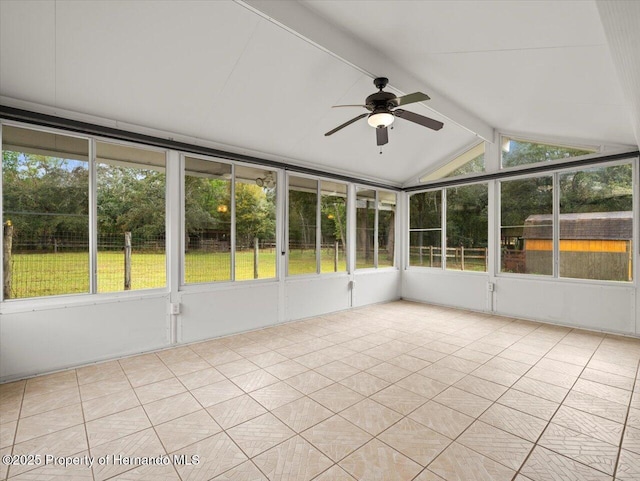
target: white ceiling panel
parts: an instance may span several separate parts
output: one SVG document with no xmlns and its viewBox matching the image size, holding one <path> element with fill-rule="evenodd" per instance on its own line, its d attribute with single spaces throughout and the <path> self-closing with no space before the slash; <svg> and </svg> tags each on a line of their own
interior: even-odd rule
<svg viewBox="0 0 640 481">
<path fill-rule="evenodd" d="M 2 0 L 0 4 L 0 87 L 3 95 L 52 106 L 55 102 L 55 3 L 48 1 L 10 1 Z"/>
<path fill-rule="evenodd" d="M 453 55 L 430 55 L 427 62 L 430 66 L 430 80 L 437 88 L 455 90 L 457 98 L 470 110 L 482 116 L 493 125 L 502 130 L 518 129 L 541 135 L 551 135 L 592 139 L 620 143 L 633 144 L 633 130 L 630 122 L 624 122 L 625 100 L 620 89 L 612 83 L 613 68 L 606 46 L 597 46 L 517 51 L 481 52 Z M 608 112 L 606 130 L 597 118 L 604 112 Z M 575 118 L 575 111 L 588 114 L 582 118 Z M 486 72 L 496 72 L 492 77 Z M 564 123 L 571 117 L 572 123 Z"/>
<path fill-rule="evenodd" d="M 257 28 L 220 95 L 208 107 L 209 113 L 202 128 L 202 135 L 220 137 L 226 143 L 286 155 L 293 144 L 310 130 L 333 103 L 361 77 L 360 73 L 329 55 L 270 22 L 261 19 Z"/>
<path fill-rule="evenodd" d="M 303 0 L 302 4 L 337 25 L 377 47 L 381 52 L 392 53 L 394 58 L 413 64 L 417 62 L 414 54 L 471 52 L 476 51 L 509 50 L 595 44 L 602 44 L 605 40 L 594 3 L 590 1 L 524 0 L 512 1 L 507 0 L 463 1 L 438 0 L 424 1 L 406 0 L 380 1 Z"/>
<path fill-rule="evenodd" d="M 57 6 L 57 106 L 155 128 L 191 135 L 209 116 L 216 97 L 227 82 L 259 22 L 255 15 L 231 2 L 96 2 L 58 1 Z"/>
</svg>

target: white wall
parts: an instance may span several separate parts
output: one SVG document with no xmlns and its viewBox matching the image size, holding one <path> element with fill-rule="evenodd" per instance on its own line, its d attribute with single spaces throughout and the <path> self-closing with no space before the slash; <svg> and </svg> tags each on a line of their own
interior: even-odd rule
<svg viewBox="0 0 640 481">
<path fill-rule="evenodd" d="M 488 274 L 448 272 L 436 269 L 410 268 L 403 272 L 402 297 L 406 299 L 456 307 L 477 311 L 491 312 L 501 315 L 596 330 L 600 330 L 631 335 L 640 335 L 640 324 L 637 319 L 636 287 L 632 285 L 619 285 L 595 282 L 546 279 L 537 279 L 529 277 L 518 278 L 514 276 L 494 277 L 494 293 L 489 292 L 488 284 L 491 279 Z"/>
<path fill-rule="evenodd" d="M 187 343 L 209 338 L 260 328 L 277 323 L 279 319 L 278 312 L 278 282 L 252 284 L 228 284 L 220 289 L 214 287 L 198 292 L 187 291 L 179 293 L 179 300 L 181 307 L 181 312 L 177 319 L 178 327 L 178 342 Z"/>
<path fill-rule="evenodd" d="M 76 296 L 55 298 L 47 305 L 47 299 L 28 302 L 14 301 L 3 304 L 0 314 L 0 382 L 36 375 L 98 361 L 170 347 L 171 337 L 170 294 L 163 293 L 93 300 Z M 177 344 L 187 343 L 260 328 L 285 322 L 347 309 L 352 306 L 351 276 L 346 274 L 308 276 L 277 281 L 240 282 L 232 284 L 193 286 L 178 292 L 173 301 L 180 303 L 180 314 L 176 316 Z M 395 269 L 381 269 L 355 274 L 354 305 L 359 306 L 399 299 L 400 272 Z"/>
<path fill-rule="evenodd" d="M 450 271 L 445 271 L 438 269 L 411 268 L 404 271 L 402 277 L 402 298 L 417 301 L 452 306 L 478 311 L 491 311 L 491 299 L 487 289 L 489 278 L 488 274 L 476 273 L 466 273 Z"/>
<path fill-rule="evenodd" d="M 620 286 L 562 280 L 557 281 L 529 279 L 515 279 L 511 277 L 496 278 L 495 301 L 497 313 L 516 317 L 520 317 L 597 330 L 603 330 L 635 335 L 640 333 L 636 327 L 636 288 L 632 286 Z"/>
<path fill-rule="evenodd" d="M 161 348 L 169 345 L 168 294 L 143 297 L 78 304 L 76 299 L 71 299 L 65 304 L 26 310 L 22 310 L 15 303 L 0 314 L 0 381 L 58 370 L 82 364 Z"/>
<path fill-rule="evenodd" d="M 370 270 L 356 271 L 354 278 L 355 283 L 353 290 L 353 307 L 360 307 L 366 305 L 383 302 L 387 302 L 400 299 L 400 285 L 401 275 L 399 270 L 395 269 L 383 269 L 381 270 Z"/>
<path fill-rule="evenodd" d="M 351 308 L 350 276 L 346 274 L 342 275 L 337 275 L 291 278 L 285 280 L 286 290 L 286 297 L 282 321 L 288 321 L 305 318 Z"/>
</svg>

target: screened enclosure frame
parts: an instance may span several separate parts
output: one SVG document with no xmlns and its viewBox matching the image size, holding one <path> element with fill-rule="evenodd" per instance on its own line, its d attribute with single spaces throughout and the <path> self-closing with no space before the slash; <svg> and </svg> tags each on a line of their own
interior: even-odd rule
<svg viewBox="0 0 640 481">
<path fill-rule="evenodd" d="M 398 245 L 398 239 L 399 217 L 397 214 L 400 203 L 397 191 L 379 188 L 355 183 L 355 197 L 353 203 L 354 207 L 356 235 L 353 241 L 354 245 L 352 250 L 355 254 L 354 264 L 354 271 L 362 271 L 382 269 L 398 269 L 398 250 L 395 246 Z M 374 215 L 374 231 L 373 235 L 374 261 L 373 266 L 361 267 L 357 267 L 357 199 L 359 190 L 371 190 L 375 192 L 374 201 L 375 210 Z M 396 208 L 393 222 L 394 228 L 394 249 L 392 265 L 379 266 L 379 220 L 380 192 L 385 192 L 394 195 L 395 199 L 394 205 Z"/>
<path fill-rule="evenodd" d="M 495 181 L 495 228 L 496 250 L 494 270 L 496 277 L 577 283 L 624 286 L 633 287 L 638 285 L 637 276 L 640 254 L 639 250 L 640 241 L 639 236 L 640 228 L 637 218 L 640 211 L 639 166 L 639 157 L 632 154 L 625 159 L 615 160 L 581 166 L 577 165 L 567 166 L 557 165 L 557 168 L 547 171 L 528 175 L 525 173 L 518 175 L 504 177 Z M 562 276 L 560 269 L 560 260 L 561 256 L 560 241 L 560 175 L 572 172 L 579 172 L 600 167 L 605 168 L 630 164 L 631 168 L 632 202 L 632 232 L 633 238 L 631 242 L 632 254 L 631 281 L 623 281 Z M 552 178 L 553 197 L 552 202 L 552 275 L 541 274 L 503 272 L 500 245 L 500 231 L 502 226 L 501 209 L 501 182 L 546 177 Z"/>
<path fill-rule="evenodd" d="M 491 181 L 483 180 L 485 181 L 467 182 L 461 182 L 455 186 L 441 187 L 430 189 L 418 190 L 407 193 L 407 209 L 405 216 L 408 228 L 404 249 L 407 251 L 405 269 L 428 269 L 434 271 L 445 271 L 449 273 L 458 273 L 476 275 L 485 275 L 489 273 L 491 254 L 491 245 L 487 245 L 487 258 L 486 265 L 487 269 L 483 271 L 479 271 L 448 268 L 447 263 L 448 235 L 447 237 L 448 219 L 447 213 L 448 207 L 447 190 L 454 187 L 462 187 L 475 186 L 484 184 L 487 185 L 487 195 L 491 187 Z M 410 200 L 413 195 L 423 194 L 430 192 L 439 192 L 441 201 L 440 228 L 424 228 L 410 229 L 411 222 L 410 217 L 411 213 Z M 439 266 L 428 266 L 412 265 L 410 261 L 410 252 L 411 232 L 426 231 L 436 231 L 440 230 L 441 253 Z M 489 233 L 490 226 L 488 218 L 487 221 L 488 225 L 487 238 Z"/>
<path fill-rule="evenodd" d="M 4 289 L 0 290 L 0 301 L 15 303 L 32 303 L 37 304 L 72 298 L 76 299 L 102 297 L 134 297 L 144 295 L 153 295 L 167 292 L 170 284 L 170 272 L 168 248 L 167 243 L 164 248 L 165 260 L 165 267 L 164 286 L 160 287 L 104 292 L 98 292 L 98 216 L 97 147 L 98 143 L 123 146 L 144 151 L 156 152 L 164 155 L 164 165 L 165 179 L 164 193 L 165 201 L 163 206 L 165 219 L 164 226 L 166 237 L 170 227 L 170 221 L 168 213 L 170 208 L 169 181 L 169 171 L 168 167 L 169 151 L 165 148 L 119 139 L 90 134 L 85 134 L 58 128 L 2 119 L 0 123 L 0 151 L 4 153 L 4 128 L 9 127 L 55 135 L 87 141 L 88 153 L 87 158 L 88 180 L 87 184 L 88 204 L 88 288 L 87 292 L 67 293 L 9 299 L 4 299 Z M 4 192 L 0 197 L 0 216 L 3 227 L 5 222 L 4 201 Z M 0 274 L 4 280 L 4 249 L 0 249 Z M 3 160 L 0 164 L 0 185 L 4 183 Z"/>
<path fill-rule="evenodd" d="M 283 171 L 268 165 L 262 166 L 254 164 L 194 153 L 179 151 L 180 175 L 180 222 L 179 291 L 197 291 L 202 287 L 227 286 L 238 283 L 271 283 L 279 281 L 281 277 L 281 271 L 279 259 L 282 248 L 282 239 L 278 228 L 282 214 L 282 209 L 279 204 L 281 197 L 280 175 Z M 229 279 L 216 281 L 210 280 L 199 282 L 186 282 L 185 276 L 186 272 L 186 256 L 185 241 L 187 233 L 186 224 L 185 179 L 187 175 L 186 158 L 229 166 L 231 170 L 229 181 L 229 205 L 230 219 L 229 264 L 230 274 Z M 258 169 L 262 168 L 275 174 L 276 201 L 275 206 L 275 273 L 273 277 L 253 279 L 237 279 L 237 222 L 236 187 L 237 179 L 236 175 L 238 168 Z"/>
<path fill-rule="evenodd" d="M 307 277 L 348 275 L 352 273 L 350 267 L 350 255 L 351 249 L 350 244 L 354 242 L 350 238 L 350 223 L 349 208 L 350 204 L 349 183 L 337 179 L 285 170 L 285 184 L 283 200 L 283 208 L 279 210 L 284 213 L 284 221 L 282 225 L 282 247 L 280 251 L 284 254 L 285 260 L 284 267 L 286 279 L 298 279 Z M 290 198 L 291 176 L 315 182 L 316 205 L 315 210 L 315 259 L 316 267 L 315 272 L 307 272 L 293 275 L 290 271 L 290 222 L 291 217 L 290 208 Z M 346 238 L 345 259 L 346 269 L 333 272 L 322 272 L 322 182 L 330 182 L 345 186 L 345 205 L 346 209 L 345 228 Z"/>
<path fill-rule="evenodd" d="M 477 275 L 481 274 L 503 278 L 594 284 L 612 286 L 630 287 L 638 285 L 637 277 L 638 265 L 640 259 L 639 244 L 640 227 L 637 218 L 640 211 L 639 166 L 639 157 L 633 153 L 612 161 L 605 159 L 598 163 L 593 156 L 589 156 L 590 162 L 584 165 L 574 163 L 567 165 L 560 162 L 554 163 L 543 171 L 523 172 L 518 170 L 539 166 L 539 164 L 507 169 L 512 175 L 502 175 L 498 178 L 488 178 L 468 181 L 464 179 L 449 185 L 411 189 L 407 194 L 405 219 L 407 227 L 404 245 L 406 262 L 404 268 L 409 269 L 427 270 L 431 272 L 445 272 L 457 275 L 466 274 Z M 631 164 L 632 176 L 632 226 L 633 238 L 631 244 L 633 252 L 631 269 L 632 281 L 622 281 L 573 277 L 563 277 L 560 271 L 560 176 L 565 173 L 585 171 L 600 167 L 611 167 Z M 489 220 L 488 229 L 493 231 L 493 241 L 488 244 L 489 265 L 486 272 L 463 271 L 446 269 L 446 256 L 442 256 L 441 265 L 432 267 L 412 265 L 410 261 L 410 233 L 412 232 L 410 218 L 410 198 L 414 195 L 429 192 L 440 192 L 442 202 L 441 225 L 441 244 L 446 247 L 447 213 L 447 189 L 453 186 L 465 186 L 483 184 L 488 184 L 489 200 L 493 189 L 494 206 L 489 205 L 489 209 L 493 209 L 493 225 Z M 542 275 L 527 273 L 518 273 L 502 272 L 501 237 L 502 218 L 501 213 L 501 182 L 530 179 L 551 176 L 553 189 L 552 211 L 553 233 L 552 275 Z M 491 239 L 490 232 L 486 236 Z"/>
</svg>

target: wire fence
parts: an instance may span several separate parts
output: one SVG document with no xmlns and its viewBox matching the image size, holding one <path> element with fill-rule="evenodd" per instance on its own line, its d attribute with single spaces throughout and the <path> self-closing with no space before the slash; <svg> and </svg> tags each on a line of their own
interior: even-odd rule
<svg viewBox="0 0 640 481">
<path fill-rule="evenodd" d="M 480 248 L 449 247 L 443 250 L 446 257 L 446 264 L 448 269 L 462 270 L 487 271 L 488 253 L 488 249 L 484 247 Z M 409 250 L 410 260 L 410 265 L 432 267 L 442 267 L 442 261 L 443 249 L 439 246 L 410 246 Z"/>
<path fill-rule="evenodd" d="M 25 236 L 13 231 L 7 236 L 8 229 L 5 225 L 4 245 L 5 251 L 5 276 L 3 284 L 5 298 L 9 299 L 85 293 L 90 292 L 90 245 L 88 236 L 68 233 L 51 235 Z M 132 236 L 128 242 L 126 234 L 99 235 L 97 241 L 97 293 L 166 287 L 166 265 L 165 238 Z M 236 246 L 235 256 L 231 257 L 231 245 L 226 241 L 204 240 L 194 245 L 185 252 L 184 269 L 184 282 L 189 283 L 200 283 L 232 280 L 232 271 L 236 280 L 276 278 L 277 251 L 275 241 L 254 239 Z M 289 274 L 313 273 L 317 272 L 316 246 L 302 243 L 291 243 L 289 253 Z M 343 243 L 322 243 L 320 253 L 320 272 L 344 272 L 347 268 L 345 249 Z M 232 270 L 232 258 L 236 263 Z"/>
<path fill-rule="evenodd" d="M 88 236 L 69 233 L 60 233 L 28 237 L 12 232 L 9 240 L 5 226 L 4 246 L 5 252 L 5 276 L 3 284 L 5 298 L 21 298 L 80 293 L 87 293 L 90 289 L 90 248 Z M 130 243 L 126 243 L 124 234 L 98 235 L 97 252 L 97 292 L 112 292 L 162 287 L 166 286 L 166 258 L 164 237 L 132 237 Z M 130 278 L 127 284 L 127 272 Z"/>
</svg>

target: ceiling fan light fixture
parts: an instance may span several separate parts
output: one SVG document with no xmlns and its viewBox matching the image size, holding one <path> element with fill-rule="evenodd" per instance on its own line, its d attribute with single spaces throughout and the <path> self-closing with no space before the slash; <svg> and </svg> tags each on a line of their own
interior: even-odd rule
<svg viewBox="0 0 640 481">
<path fill-rule="evenodd" d="M 375 128 L 382 127 L 387 127 L 393 123 L 394 119 L 394 115 L 389 112 L 384 111 L 382 112 L 375 112 L 369 115 L 368 120 L 369 125 Z"/>
</svg>

